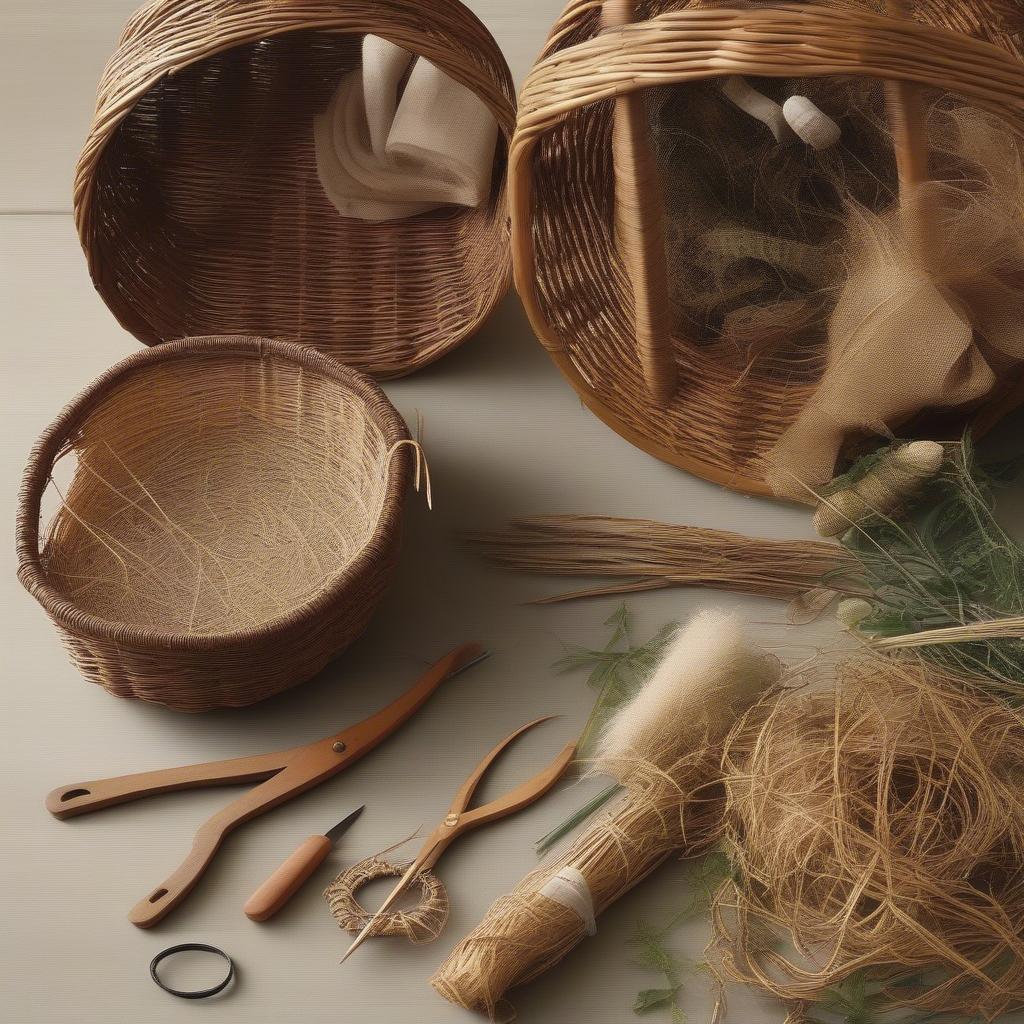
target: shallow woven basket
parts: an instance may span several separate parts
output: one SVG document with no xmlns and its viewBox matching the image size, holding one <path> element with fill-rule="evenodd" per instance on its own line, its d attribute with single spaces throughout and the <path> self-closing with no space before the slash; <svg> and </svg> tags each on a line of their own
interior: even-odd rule
<svg viewBox="0 0 1024 1024">
<path fill-rule="evenodd" d="M 100 83 L 95 117 L 77 166 L 74 196 L 75 220 L 95 286 L 120 323 L 146 344 L 192 335 L 244 332 L 311 344 L 376 377 L 403 375 L 437 359 L 473 333 L 509 288 L 511 272 L 506 184 L 507 146 L 515 119 L 511 75 L 495 41 L 475 16 L 455 0 L 433 0 L 428 9 L 413 0 L 152 0 L 130 19 Z M 313 119 L 326 105 L 343 75 L 359 65 L 362 36 L 380 35 L 427 59 L 482 98 L 498 120 L 499 134 L 490 200 L 478 209 L 449 207 L 397 222 L 371 223 L 341 217 L 323 193 L 314 161 Z"/>
<path fill-rule="evenodd" d="M 885 15 L 882 0 L 750 5 L 720 0 L 625 0 L 572 0 L 553 28 L 546 47 L 521 91 L 516 133 L 509 159 L 515 281 L 535 331 L 559 368 L 592 411 L 627 440 L 659 458 L 705 478 L 748 493 L 769 494 L 762 461 L 813 393 L 813 384 L 751 373 L 740 378 L 703 348 L 679 336 L 668 323 L 662 226 L 647 215 L 648 175 L 658 169 L 637 162 L 648 129 L 642 90 L 735 75 L 773 78 L 855 76 L 910 82 L 955 93 L 1024 127 L 1024 6 L 1014 0 L 909 0 L 915 20 Z M 976 432 L 981 432 L 1024 399 L 1024 378 L 1007 379 L 982 409 L 973 411 Z"/>
<path fill-rule="evenodd" d="M 401 417 L 373 381 L 308 347 L 251 337 L 190 338 L 140 352 L 114 366 L 71 403 L 42 435 L 25 470 L 17 523 L 18 576 L 58 627 L 83 675 L 119 696 L 136 697 L 186 711 L 248 705 L 310 678 L 363 631 L 393 575 L 400 543 L 400 522 L 410 465 L 410 442 Z M 41 518 L 55 512 L 41 536 Z"/>
</svg>

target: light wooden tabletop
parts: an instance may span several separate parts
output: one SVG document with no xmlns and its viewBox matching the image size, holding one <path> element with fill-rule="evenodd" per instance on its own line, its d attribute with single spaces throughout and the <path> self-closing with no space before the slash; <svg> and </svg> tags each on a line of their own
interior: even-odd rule
<svg viewBox="0 0 1024 1024">
<path fill-rule="evenodd" d="M 195 1018 L 277 1024 L 292 1013 L 309 1022 L 413 1020 L 449 1024 L 475 1019 L 436 996 L 426 982 L 453 943 L 536 862 L 532 843 L 600 784 L 563 785 L 528 811 L 467 837 L 439 865 L 452 899 L 452 918 L 438 942 L 414 947 L 397 940 L 374 940 L 341 969 L 337 961 L 346 944 L 318 894 L 336 870 L 438 819 L 456 788 L 483 753 L 518 725 L 547 712 L 563 717 L 532 732 L 500 766 L 483 800 L 539 769 L 579 730 L 593 698 L 581 675 L 558 675 L 551 667 L 569 645 L 603 643 L 614 598 L 546 608 L 523 603 L 560 585 L 488 569 L 460 539 L 461 530 L 501 526 L 510 516 L 557 510 L 642 516 L 783 538 L 811 536 L 805 511 L 732 494 L 672 470 L 627 444 L 586 412 L 536 343 L 515 297 L 508 298 L 477 337 L 441 363 L 385 389 L 408 420 L 423 412 L 436 509 L 412 499 L 399 580 L 363 639 L 319 677 L 287 695 L 247 710 L 190 717 L 114 698 L 80 680 L 42 611 L 17 584 L 11 539 L 19 477 L 32 441 L 71 396 L 139 343 L 119 328 L 91 287 L 69 213 L 71 172 L 91 114 L 95 82 L 134 0 L 6 0 L 0 18 L 0 65 L 4 139 L 0 177 L 0 306 L 4 317 L 1 463 L 7 543 L 0 547 L 4 626 L 2 786 L 4 927 L 0 938 L 1 1018 L 22 1024 L 106 1024 L 118 1018 L 151 1024 Z M 183 857 L 196 826 L 234 792 L 220 789 L 169 795 L 60 823 L 42 805 L 49 789 L 66 782 L 276 749 L 318 738 L 370 713 L 411 682 L 422 666 L 462 640 L 482 641 L 495 656 L 442 690 L 407 728 L 351 770 L 235 833 L 186 904 L 152 932 L 128 924 L 126 910 Z M 688 901 L 684 869 L 671 864 L 600 919 L 599 931 L 556 970 L 514 997 L 522 1020 L 537 1024 L 627 1022 L 636 992 L 661 980 L 636 964 L 629 940 L 639 920 L 663 921 Z M 631 599 L 641 637 L 710 603 L 748 614 L 754 636 L 790 658 L 804 657 L 836 634 L 831 619 L 794 631 L 783 626 L 783 609 L 773 602 L 692 591 L 663 591 Z M 266 926 L 246 920 L 241 907 L 254 888 L 307 835 L 325 830 L 361 802 L 368 810 L 294 902 Z M 159 991 L 148 977 L 147 962 L 160 948 L 186 940 L 219 944 L 235 958 L 240 974 L 232 992 L 206 1003 L 186 1004 Z M 520 82 L 558 12 L 559 0 L 474 0 L 472 5 L 500 42 Z M 730 999 L 731 1020 L 781 1021 L 780 1008 L 738 991 Z M 692 1022 L 707 1020 L 712 999 L 706 978 L 690 972 L 681 1000 Z M 696 920 L 675 937 L 680 952 L 696 958 L 706 937 L 706 923 Z M 1012 522 L 1024 520 L 1019 492 L 1005 505 Z"/>
</svg>

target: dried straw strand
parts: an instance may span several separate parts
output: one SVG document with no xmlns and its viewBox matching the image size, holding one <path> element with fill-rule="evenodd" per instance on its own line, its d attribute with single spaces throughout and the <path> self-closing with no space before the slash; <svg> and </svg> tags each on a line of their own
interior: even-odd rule
<svg viewBox="0 0 1024 1024">
<path fill-rule="evenodd" d="M 751 538 L 736 533 L 636 519 L 571 514 L 530 517 L 513 520 L 508 531 L 473 535 L 490 559 L 503 567 L 553 575 L 607 577 L 622 581 L 544 599 L 537 603 L 549 603 L 576 598 L 678 586 L 701 586 L 792 601 L 820 584 L 824 576 L 833 579 L 856 569 L 856 560 L 837 544 L 815 541 L 780 541 Z"/>
<path fill-rule="evenodd" d="M 1024 639 L 1024 616 L 1014 616 L 998 619 L 976 622 L 967 625 L 927 630 L 893 637 L 879 637 L 871 640 L 871 646 L 880 650 L 902 649 L 944 644 L 968 643 L 996 639 Z"/>
</svg>

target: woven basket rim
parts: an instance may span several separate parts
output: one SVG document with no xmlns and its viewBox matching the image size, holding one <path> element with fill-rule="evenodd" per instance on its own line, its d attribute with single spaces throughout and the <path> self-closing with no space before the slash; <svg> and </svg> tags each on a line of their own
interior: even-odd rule
<svg viewBox="0 0 1024 1024">
<path fill-rule="evenodd" d="M 285 4 L 275 11 L 275 16 L 290 19 L 261 29 L 257 17 L 249 31 L 232 33 L 225 41 L 213 34 L 189 53 L 175 60 L 152 65 L 141 79 L 129 89 L 99 98 L 86 148 L 79 157 L 75 172 L 73 208 L 76 227 L 84 242 L 84 234 L 91 214 L 94 172 L 106 147 L 137 102 L 162 80 L 192 65 L 237 47 L 298 31 L 321 31 L 339 34 L 378 34 L 391 41 L 389 33 L 346 10 L 343 4 L 337 2 L 334 13 L 303 14 L 298 5 L 290 12 Z M 445 60 L 443 51 L 428 58 L 452 78 L 474 91 L 493 113 L 507 144 L 511 144 L 515 120 L 515 108 L 496 90 L 493 97 L 481 95 L 455 62 Z M 456 8 L 493 42 L 493 36 L 476 14 L 458 0 L 448 0 L 449 6 Z M 111 59 L 111 64 L 125 46 L 125 36 L 121 37 Z M 152 0 L 145 6 L 155 8 L 166 5 L 166 0 Z M 426 39 L 431 37 L 425 27 L 421 34 Z M 109 64 L 103 75 L 104 83 L 110 71 Z M 125 28 L 126 36 L 132 24 L 131 20 Z M 323 8 L 323 3 L 313 3 L 313 7 Z M 505 66 L 510 87 L 511 74 Z"/>
<path fill-rule="evenodd" d="M 345 565 L 319 593 L 295 608 L 250 628 L 210 634 L 189 634 L 113 621 L 85 612 L 53 587 L 44 570 L 39 546 L 42 497 L 51 478 L 54 458 L 88 414 L 127 378 L 155 364 L 210 353 L 234 353 L 244 358 L 270 358 L 299 365 L 345 385 L 363 404 L 389 448 L 410 437 L 405 422 L 375 380 L 308 345 L 248 335 L 221 335 L 185 338 L 137 351 L 112 366 L 70 401 L 42 433 L 29 456 L 19 492 L 16 529 L 17 577 L 61 629 L 93 639 L 108 640 L 138 648 L 158 648 L 162 651 L 218 651 L 243 648 L 278 639 L 316 619 L 372 567 L 379 541 L 395 528 L 410 470 L 411 453 L 406 445 L 392 451 L 387 466 L 387 481 L 383 504 L 372 533 L 354 559 Z"/>
</svg>

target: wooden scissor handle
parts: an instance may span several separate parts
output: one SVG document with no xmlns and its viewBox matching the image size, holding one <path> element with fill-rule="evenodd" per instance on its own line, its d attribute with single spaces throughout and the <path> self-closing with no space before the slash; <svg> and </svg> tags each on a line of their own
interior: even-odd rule
<svg viewBox="0 0 1024 1024">
<path fill-rule="evenodd" d="M 530 805 L 551 789 L 567 769 L 576 752 L 576 742 L 570 742 L 544 770 L 515 787 L 503 796 L 479 807 L 463 813 L 456 828 L 464 832 L 512 814 Z"/>
<path fill-rule="evenodd" d="M 197 831 L 190 851 L 181 864 L 168 878 L 134 906 L 128 915 L 131 922 L 141 928 L 152 927 L 180 904 L 193 888 L 230 832 L 244 823 L 281 804 L 333 774 L 343 765 L 343 754 L 335 754 L 336 766 L 325 765 L 318 750 L 294 761 L 262 783 L 238 797 L 208 819 Z"/>
<path fill-rule="evenodd" d="M 504 796 L 470 811 L 465 810 L 483 776 L 499 754 L 524 732 L 554 716 L 546 716 L 524 725 L 505 738 L 484 757 L 459 789 L 445 818 L 428 838 L 414 860 L 407 867 L 399 883 L 366 923 L 342 958 L 342 963 L 373 933 L 375 926 L 399 896 L 415 878 L 431 878 L 431 872 L 441 855 L 456 838 L 475 828 L 514 813 L 532 803 L 549 790 L 565 771 L 575 752 L 575 743 L 569 743 L 549 766 L 533 777 L 517 786 Z"/>
<path fill-rule="evenodd" d="M 445 818 L 427 840 L 416 861 L 421 871 L 433 867 L 444 851 L 454 840 L 469 831 L 517 812 L 536 801 L 548 791 L 565 772 L 576 751 L 576 742 L 569 743 L 545 769 L 515 787 L 503 796 L 471 810 L 466 810 L 484 775 L 499 755 L 521 735 L 528 730 L 554 717 L 544 716 L 521 727 L 505 738 L 486 755 L 459 789 Z"/>
<path fill-rule="evenodd" d="M 291 751 L 282 751 L 181 767 L 144 772 L 103 779 L 68 784 L 53 790 L 46 797 L 46 808 L 56 817 L 64 819 L 153 795 L 196 787 L 253 782 L 266 778 L 284 766 Z"/>
<path fill-rule="evenodd" d="M 481 657 L 485 650 L 473 643 L 460 646 L 436 662 L 406 691 L 379 712 L 335 735 L 301 746 L 274 752 L 67 784 L 51 791 L 45 801 L 47 809 L 58 818 L 65 819 L 148 796 L 206 786 L 257 782 L 268 778 L 288 765 L 302 762 L 310 773 L 322 780 L 321 772 L 332 773 L 352 763 L 385 739 L 417 711 L 443 681 Z M 339 743 L 345 756 L 340 759 L 333 747 Z"/>
</svg>

